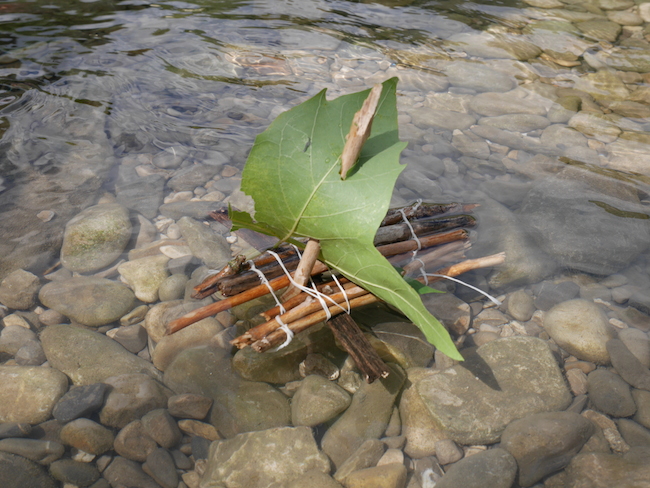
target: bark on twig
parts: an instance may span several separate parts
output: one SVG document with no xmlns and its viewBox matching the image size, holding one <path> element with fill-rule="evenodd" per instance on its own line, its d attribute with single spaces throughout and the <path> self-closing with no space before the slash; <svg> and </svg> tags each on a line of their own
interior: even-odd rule
<svg viewBox="0 0 650 488">
<path fill-rule="evenodd" d="M 313 239 L 309 239 L 302 254 L 302 256 L 294 274 L 294 282 L 298 285 L 296 286 L 292 283 L 282 296 L 282 301 L 286 301 L 301 293 L 299 286 L 304 286 L 311 275 L 311 271 L 318 258 L 320 251 L 320 244 L 318 240 Z"/>
</svg>

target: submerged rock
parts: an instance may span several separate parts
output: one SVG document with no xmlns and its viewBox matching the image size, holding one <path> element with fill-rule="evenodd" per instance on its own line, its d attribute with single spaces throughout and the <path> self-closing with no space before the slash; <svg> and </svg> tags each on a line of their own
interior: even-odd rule
<svg viewBox="0 0 650 488">
<path fill-rule="evenodd" d="M 214 442 L 211 446 L 207 466 L 201 481 L 201 486 L 226 486 L 230 488 L 269 488 L 282 485 L 310 471 L 314 470 L 327 474 L 330 470 L 329 459 L 319 451 L 311 431 L 308 427 L 280 427 L 257 432 L 245 433 L 228 440 Z"/>
<path fill-rule="evenodd" d="M 563 377 L 547 344 L 539 339 L 527 337 L 511 337 L 493 341 L 481 346 L 462 363 L 436 374 L 423 377 L 415 383 L 419 395 L 427 407 L 431 418 L 441 431 L 447 432 L 448 437 L 462 444 L 485 444 L 497 442 L 507 424 L 530 414 L 565 409 L 572 399 Z M 494 410 L 494 405 L 500 405 L 499 409 Z"/>
<path fill-rule="evenodd" d="M 441 480 L 435 483 L 435 488 L 483 488 L 487 487 L 496 488 L 510 488 L 514 482 L 517 470 L 517 463 L 510 453 L 503 449 L 497 448 L 484 451 L 463 459 L 450 467 Z"/>
</svg>

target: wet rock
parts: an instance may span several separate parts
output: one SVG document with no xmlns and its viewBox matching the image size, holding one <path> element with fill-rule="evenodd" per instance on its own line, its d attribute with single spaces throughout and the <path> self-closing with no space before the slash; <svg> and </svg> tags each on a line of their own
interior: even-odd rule
<svg viewBox="0 0 650 488">
<path fill-rule="evenodd" d="M 157 409 L 149 412 L 143 416 L 141 420 L 145 431 L 153 439 L 162 447 L 170 449 L 180 443 L 182 435 L 175 421 L 166 409 Z"/>
<path fill-rule="evenodd" d="M 406 484 L 407 471 L 403 464 L 392 463 L 385 465 L 363 469 L 350 474 L 345 481 L 345 487 L 350 488 L 404 488 Z"/>
<path fill-rule="evenodd" d="M 179 170 L 171 179 L 167 181 L 167 185 L 175 191 L 192 190 L 198 186 L 202 186 L 220 171 L 222 165 L 209 165 L 195 164 Z"/>
<path fill-rule="evenodd" d="M 161 371 L 164 371 L 178 354 L 184 350 L 193 347 L 209 345 L 214 336 L 223 330 L 223 326 L 214 318 L 208 317 L 185 328 L 173 334 L 162 337 L 153 352 L 152 357 L 153 364 Z"/>
<path fill-rule="evenodd" d="M 585 135 L 593 138 L 599 141 L 606 143 L 614 142 L 618 137 L 621 132 L 621 130 L 611 118 L 604 115 L 587 112 L 577 112 L 568 122 L 568 126 L 573 128 Z"/>
<path fill-rule="evenodd" d="M 64 483 L 71 484 L 78 487 L 88 487 L 100 478 L 100 472 L 94 465 L 82 462 L 75 461 L 71 459 L 63 459 L 53 462 L 49 467 L 51 475 L 56 479 Z"/>
<path fill-rule="evenodd" d="M 101 425 L 87 418 L 79 418 L 68 423 L 61 429 L 60 436 L 62 442 L 78 449 L 96 455 L 100 455 L 113 448 L 114 437 L 112 431 Z"/>
<path fill-rule="evenodd" d="M 182 202 L 176 202 L 164 204 L 160 206 L 159 210 L 162 215 L 177 221 L 186 216 L 195 219 L 205 219 L 209 217 L 209 213 L 218 209 L 214 202 L 204 201 L 192 201 Z"/>
<path fill-rule="evenodd" d="M 639 208 L 634 202 L 614 196 L 617 186 L 613 181 L 609 183 L 608 194 L 595 190 L 586 183 L 552 178 L 537 181 L 521 205 L 519 216 L 541 247 L 550 255 L 555 257 L 561 265 L 569 268 L 596 274 L 611 274 L 625 267 L 639 254 L 647 248 L 650 229 L 649 221 L 636 218 L 621 218 L 621 216 L 632 216 Z M 610 213 L 610 208 L 616 208 L 618 212 Z M 617 249 L 617 253 L 612 253 L 610 249 Z M 572 212 L 566 212 L 566 208 L 571 208 Z"/>
<path fill-rule="evenodd" d="M 65 375 L 55 369 L 31 366 L 0 366 L 0 405 L 0 423 L 7 422 L 13 422 L 35 424 L 45 421 L 50 417 L 55 404 L 68 389 L 68 381 Z"/>
<path fill-rule="evenodd" d="M 356 471 L 375 466 L 386 450 L 385 443 L 377 439 L 368 439 L 336 470 L 334 477 L 339 482 L 344 483 L 347 477 Z"/>
<path fill-rule="evenodd" d="M 13 356 L 27 343 L 36 339 L 36 334 L 29 329 L 18 325 L 9 325 L 4 327 L 0 333 L 0 353 L 5 353 Z"/>
<path fill-rule="evenodd" d="M 212 230 L 212 229 L 189 217 L 182 217 L 177 221 L 184 239 L 186 240 L 194 256 L 200 259 L 209 267 L 215 269 L 221 269 L 231 258 L 230 246 L 227 242 L 224 237 Z"/>
<path fill-rule="evenodd" d="M 507 92 L 516 86 L 514 79 L 506 74 L 478 63 L 464 62 L 455 62 L 448 66 L 445 72 L 451 85 L 475 90 L 478 92 Z"/>
<path fill-rule="evenodd" d="M 534 100 L 523 99 L 512 92 L 504 93 L 499 93 L 490 92 L 486 93 L 481 93 L 472 98 L 469 105 L 471 109 L 478 114 L 488 117 L 495 117 L 512 114 L 526 114 L 540 116 L 546 116 L 546 109 Z"/>
<path fill-rule="evenodd" d="M 112 376 L 129 373 L 145 373 L 154 378 L 158 378 L 162 375 L 151 363 L 140 358 L 129 352 L 116 342 L 102 334 L 70 325 L 61 324 L 47 327 L 41 334 L 41 342 L 50 365 L 68 376 L 75 385 L 86 385 L 102 382 Z"/>
<path fill-rule="evenodd" d="M 646 367 L 630 352 L 622 341 L 618 339 L 613 339 L 608 341 L 606 347 L 611 359 L 611 363 L 621 377 L 629 384 L 636 388 L 648 391 L 650 391 L 650 370 Z"/>
<path fill-rule="evenodd" d="M 274 483 L 281 485 L 309 471 L 315 470 L 324 473 L 329 473 L 330 467 L 327 457 L 319 451 L 310 429 L 306 427 L 278 427 L 259 432 L 241 434 L 231 439 L 212 444 L 206 469 L 201 482 L 206 485 L 224 484 L 230 488 L 268 488 Z M 256 463 L 251 463 L 250 459 L 255 459 Z"/>
<path fill-rule="evenodd" d="M 564 412 L 553 412 L 536 414 L 513 422 L 507 426 L 502 435 L 500 447 L 506 450 L 516 459 L 519 470 L 519 484 L 524 487 L 533 485 L 544 477 L 566 466 L 593 434 L 595 430 L 594 425 L 588 420 L 576 413 Z"/>
<path fill-rule="evenodd" d="M 614 454 L 598 453 L 587 453 L 576 455 L 566 469 L 566 486 L 575 487 L 589 486 L 591 488 L 608 488 L 612 486 L 643 486 L 650 477 L 650 465 L 634 463 Z"/>
<path fill-rule="evenodd" d="M 455 34 L 447 39 L 447 48 L 483 58 L 491 58 L 514 59 L 523 61 L 537 57 L 542 52 L 539 48 L 518 36 L 510 36 L 506 34 L 498 33 L 490 33 L 483 31 L 478 32 L 466 32 Z"/>
<path fill-rule="evenodd" d="M 621 31 L 621 26 L 613 22 L 602 20 L 590 20 L 592 21 L 578 22 L 575 26 L 581 30 L 586 37 L 599 41 L 604 40 L 610 42 L 614 42 L 617 38 Z"/>
<path fill-rule="evenodd" d="M 110 483 L 112 487 L 123 486 L 128 486 L 134 488 L 160 488 L 159 484 L 155 482 L 152 478 L 143 471 L 139 463 L 117 456 L 105 470 L 102 474 L 105 479 Z"/>
<path fill-rule="evenodd" d="M 150 476 L 164 488 L 177 488 L 179 481 L 179 477 L 177 473 L 173 458 L 167 449 L 158 448 L 148 455 L 146 460 L 142 467 L 144 472 Z"/>
<path fill-rule="evenodd" d="M 163 281 L 170 275 L 167 268 L 168 257 L 160 255 L 137 259 L 123 263 L 118 267 L 118 271 L 123 280 L 127 282 L 133 290 L 136 297 L 143 302 L 148 303 L 154 302 L 158 300 L 158 290 Z"/>
<path fill-rule="evenodd" d="M 104 402 L 104 398 L 107 390 L 107 385 L 102 383 L 95 383 L 95 384 L 73 387 L 66 394 L 62 396 L 55 406 L 52 413 L 55 418 L 64 424 L 80 417 L 85 417 L 89 416 L 94 412 L 100 409 Z"/>
<path fill-rule="evenodd" d="M 434 110 L 428 108 L 412 109 L 410 113 L 414 125 L 420 128 L 425 129 L 432 127 L 437 127 L 452 130 L 459 129 L 464 130 L 470 127 L 476 120 L 472 115 L 465 113 L 460 113 L 442 109 Z"/>
<path fill-rule="evenodd" d="M 637 411 L 634 417 L 635 421 L 647 428 L 650 428 L 650 392 L 643 390 L 633 389 L 632 394 L 634 401 L 637 407 Z"/>
<path fill-rule="evenodd" d="M 208 413 L 213 401 L 212 399 L 201 395 L 196 395 L 187 393 L 185 394 L 175 395 L 169 398 L 167 406 L 170 414 L 175 417 L 201 420 L 205 418 Z"/>
<path fill-rule="evenodd" d="M 530 320 L 535 309 L 535 305 L 533 299 L 529 294 L 522 290 L 517 290 L 508 296 L 507 307 L 508 313 L 516 320 L 523 322 Z"/>
<path fill-rule="evenodd" d="M 405 369 L 412 367 L 424 367 L 429 365 L 433 359 L 434 347 L 428 342 L 420 329 L 412 323 L 404 322 L 385 322 L 374 326 L 372 330 L 379 341 L 372 341 L 373 346 L 382 358 L 387 362 L 395 362 Z"/>
<path fill-rule="evenodd" d="M 245 381 L 233 372 L 228 352 L 222 349 L 207 347 L 199 347 L 182 351 L 165 371 L 164 384 L 178 394 L 185 393 L 199 394 L 213 399 L 214 403 L 211 410 L 210 421 L 224 437 L 232 437 L 240 433 L 268 429 L 290 424 L 291 413 L 287 397 L 266 383 Z"/>
<path fill-rule="evenodd" d="M 38 340 L 27 341 L 16 353 L 14 360 L 15 359 L 17 365 L 24 366 L 40 366 L 47 360 L 41 344 Z"/>
<path fill-rule="evenodd" d="M 465 458 L 450 467 L 441 480 L 435 484 L 436 488 L 482 488 L 488 486 L 495 488 L 508 488 L 512 486 L 517 472 L 517 463 L 510 453 L 503 449 L 497 448 L 480 452 Z"/>
<path fill-rule="evenodd" d="M 61 253 L 61 262 L 63 266 L 72 271 L 83 273 L 95 271 L 109 265 L 117 259 L 124 250 L 131 236 L 132 227 L 127 209 L 120 204 L 104 204 L 91 207 L 83 211 L 67 223 Z"/>
<path fill-rule="evenodd" d="M 597 100 L 608 101 L 624 100 L 628 98 L 630 93 L 626 86 L 618 76 L 610 70 L 604 69 L 599 70 L 595 73 L 589 73 L 576 80 L 575 89 L 587 93 L 592 96 Z"/>
<path fill-rule="evenodd" d="M 507 115 L 480 118 L 478 122 L 479 125 L 487 125 L 501 129 L 516 132 L 526 133 L 535 130 L 540 130 L 544 129 L 550 125 L 549 120 L 545 117 L 529 114 L 509 114 Z"/>
<path fill-rule="evenodd" d="M 142 350 L 147 344 L 148 336 L 145 328 L 139 324 L 134 324 L 120 327 L 109 331 L 106 335 L 110 337 L 121 345 L 130 352 L 135 354 Z"/>
<path fill-rule="evenodd" d="M 593 362 L 597 364 L 608 364 L 610 359 L 607 352 L 606 343 L 615 336 L 615 331 L 609 323 L 607 318 L 600 308 L 592 302 L 580 299 L 575 299 L 560 303 L 547 312 L 544 318 L 544 328 L 557 344 L 571 354 L 580 359 Z"/>
<path fill-rule="evenodd" d="M 630 72 L 645 73 L 650 70 L 650 64 L 649 51 L 645 45 L 646 49 L 629 49 L 622 47 L 617 49 L 615 48 L 606 52 L 598 52 L 593 56 L 594 64 L 597 68 L 601 68 L 603 65 L 611 69 Z M 584 58 L 592 64 L 590 58 Z"/>
<path fill-rule="evenodd" d="M 31 273 L 21 269 L 17 269 L 5 277 L 0 283 L 0 303 L 11 309 L 24 310 L 30 309 L 35 303 L 36 296 L 40 287 L 40 281 L 38 277 Z"/>
<path fill-rule="evenodd" d="M 115 183 L 116 199 L 118 203 L 141 214 L 148 219 L 152 219 L 158 215 L 158 207 L 163 203 L 163 192 L 166 179 L 162 176 L 158 174 L 151 174 L 140 176 L 132 165 L 127 165 L 123 164 L 118 167 L 118 176 Z"/>
<path fill-rule="evenodd" d="M 445 465 L 453 463 L 459 461 L 463 456 L 463 452 L 453 440 L 449 439 L 443 439 L 436 442 L 435 445 L 436 457 L 441 465 Z"/>
<path fill-rule="evenodd" d="M 564 409 L 571 403 L 571 396 L 549 348 L 542 340 L 529 337 L 509 337 L 487 343 L 466 358 L 465 362 L 447 369 L 437 374 L 424 376 L 415 383 L 418 394 L 429 410 L 430 416 L 439 431 L 446 432 L 446 437 L 462 444 L 483 444 L 496 442 L 505 428 L 511 421 L 535 413 Z M 493 407 L 496 403 L 501 406 L 497 411 Z"/>
<path fill-rule="evenodd" d="M 178 426 L 181 431 L 186 434 L 195 437 L 199 437 L 211 441 L 222 439 L 221 438 L 213 425 L 206 423 L 188 419 L 178 420 Z"/>
<path fill-rule="evenodd" d="M 588 376 L 588 391 L 590 399 L 598 410 L 606 414 L 616 417 L 628 417 L 632 415 L 636 412 L 636 406 L 631 394 L 629 385 L 619 376 L 605 369 L 599 369 L 591 372 Z"/>
<path fill-rule="evenodd" d="M 553 307 L 558 304 L 572 299 L 578 296 L 580 289 L 579 285 L 571 281 L 564 281 L 557 283 L 550 281 L 546 281 L 532 287 L 535 295 L 534 303 L 537 308 L 544 311 L 548 311 Z"/>
<path fill-rule="evenodd" d="M 16 454 L 41 464 L 46 465 L 62 457 L 64 453 L 65 449 L 63 445 L 57 442 L 33 439 L 2 439 L 0 442 L 0 451 Z"/>
<path fill-rule="evenodd" d="M 9 438 L 20 438 L 29 436 L 32 430 L 31 424 L 27 423 L 20 423 L 10 422 L 0 424 L 0 439 Z"/>
<path fill-rule="evenodd" d="M 388 366 L 391 370 L 388 378 L 375 381 L 371 384 L 364 383 L 353 396 L 351 405 L 327 431 L 321 443 L 322 449 L 330 458 L 336 467 L 339 467 L 365 440 L 382 437 L 392 413 L 393 402 L 400 391 L 406 376 L 398 366 Z"/>
<path fill-rule="evenodd" d="M 175 300 L 183 298 L 188 278 L 183 274 L 172 274 L 161 283 L 158 289 L 158 294 L 161 302 Z"/>
<path fill-rule="evenodd" d="M 293 397 L 291 405 L 292 417 L 292 424 L 295 426 L 303 426 L 312 427 L 328 421 L 332 419 L 342 412 L 350 405 L 351 399 L 350 395 L 339 386 L 323 377 L 315 375 L 311 375 L 306 377 Z"/>
<path fill-rule="evenodd" d="M 468 329 L 471 322 L 471 311 L 469 305 L 461 299 L 450 293 L 432 293 L 421 296 L 423 303 L 429 312 L 435 316 L 446 328 L 455 334 L 464 334 Z"/>
<path fill-rule="evenodd" d="M 57 488 L 57 483 L 53 480 L 42 466 L 21 456 L 8 453 L 0 452 L 0 485 L 8 487 L 33 488 Z"/>
<path fill-rule="evenodd" d="M 81 324 L 93 327 L 98 327 L 116 321 L 132 309 L 135 298 L 133 292 L 124 285 L 103 278 L 87 277 L 78 277 L 63 281 L 49 283 L 42 287 L 39 293 L 39 300 L 46 306 L 64 315 Z"/>
<path fill-rule="evenodd" d="M 642 364 L 646 367 L 650 367 L 650 340 L 645 332 L 634 328 L 629 328 L 618 331 L 618 337 Z"/>
<path fill-rule="evenodd" d="M 328 475 L 318 471 L 314 470 L 307 472 L 291 481 L 286 486 L 286 488 L 302 488 L 306 486 L 313 488 L 342 488 L 342 485 L 335 481 Z"/>
<path fill-rule="evenodd" d="M 157 444 L 148 434 L 140 420 L 135 420 L 125 425 L 120 431 L 115 438 L 114 445 L 114 450 L 121 456 L 127 459 L 140 462 L 144 462 L 149 454 L 156 450 Z"/>
<path fill-rule="evenodd" d="M 105 383 L 112 387 L 99 414 L 102 424 L 113 427 L 121 428 L 133 420 L 138 419 L 151 410 L 166 407 L 168 399 L 171 394 L 169 390 L 146 374 L 122 374 L 122 375 L 106 378 Z"/>
<path fill-rule="evenodd" d="M 629 446 L 638 446 L 650 448 L 650 430 L 646 428 L 634 421 L 629 419 L 619 418 L 617 421 L 617 425 L 622 437 Z"/>
</svg>

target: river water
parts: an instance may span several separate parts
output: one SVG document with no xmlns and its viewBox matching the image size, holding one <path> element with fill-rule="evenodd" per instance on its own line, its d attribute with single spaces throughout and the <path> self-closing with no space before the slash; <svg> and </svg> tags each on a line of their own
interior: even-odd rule
<svg viewBox="0 0 650 488">
<path fill-rule="evenodd" d="M 639 0 L 541 0 L 488 2 L 408 0 L 366 2 L 311 0 L 159 1 L 36 1 L 0 2 L 0 280 L 12 275 L 23 287 L 19 268 L 38 277 L 31 300 L 20 302 L 8 281 L 0 296 L 5 317 L 0 359 L 8 366 L 42 365 L 36 352 L 17 354 L 26 343 L 39 343 L 37 332 L 69 319 L 103 333 L 113 329 L 117 319 L 82 319 L 68 306 L 78 298 L 69 290 L 54 300 L 35 294 L 46 283 L 59 283 L 63 289 L 75 273 L 129 282 L 124 272 L 110 269 L 133 248 L 161 248 L 164 262 L 193 254 L 210 267 L 215 265 L 193 245 L 184 215 L 204 220 L 209 209 L 231 204 L 246 209 L 240 187 L 242 169 L 255 138 L 281 113 L 326 89 L 330 99 L 398 77 L 397 100 L 400 137 L 409 144 L 400 157 L 406 168 L 397 181 L 392 204 L 399 207 L 417 200 L 479 204 L 468 258 L 506 252 L 504 265 L 466 274 L 466 281 L 500 298 L 523 292 L 531 314 L 499 308 L 501 316 L 476 317 L 484 303 L 473 289 L 449 285 L 475 318 L 468 335 L 483 332 L 481 340 L 522 335 L 551 338 L 558 358 L 608 365 L 610 360 L 580 352 L 542 328 L 542 315 L 555 305 L 575 298 L 598 303 L 611 339 L 617 330 L 632 329 L 642 345 L 642 363 L 650 366 L 646 314 L 650 312 L 650 4 Z M 101 248 L 81 264 L 73 262 L 63 240 L 67 222 L 97 203 L 127 210 L 128 235 L 116 249 Z M 408 487 L 426 486 L 414 460 L 432 457 L 436 449 L 418 451 L 407 434 Z M 66 373 L 77 386 L 104 381 L 106 374 L 85 382 L 58 363 L 54 345 L 43 343 L 48 364 Z M 226 254 L 247 249 L 247 242 L 212 224 L 212 229 L 228 238 Z M 137 299 L 115 316 L 120 317 L 143 303 L 150 308 L 162 298 L 155 289 L 153 298 L 137 291 Z M 149 360 L 159 337 L 149 324 L 139 357 Z M 451 435 L 467 457 L 470 444 L 494 445 L 494 438 L 465 441 Z M 229 430 L 213 421 L 222 437 L 259 428 Z M 251 376 L 246 379 L 281 385 L 289 381 Z M 191 487 L 205 467 L 192 471 L 184 482 Z M 30 329 L 31 335 L 10 335 L 16 326 Z M 644 430 L 641 445 L 650 445 L 650 431 Z M 588 393 L 572 382 L 574 397 Z M 102 422 L 117 433 L 123 424 Z M 634 396 L 639 411 L 649 406 Z M 232 481 L 206 486 L 241 486 Z M 99 211 L 99 220 L 118 218 Z M 219 331 L 233 323 L 221 318 Z M 613 418 L 631 417 L 602 410 Z M 183 296 L 169 291 L 167 301 Z M 132 261 L 149 255 L 129 254 Z M 582 476 L 576 467 L 567 476 Z M 105 476 L 115 488 L 121 482 Z M 2 422 L 16 421 L 5 413 Z M 287 425 L 275 420 L 267 426 Z"/>
</svg>

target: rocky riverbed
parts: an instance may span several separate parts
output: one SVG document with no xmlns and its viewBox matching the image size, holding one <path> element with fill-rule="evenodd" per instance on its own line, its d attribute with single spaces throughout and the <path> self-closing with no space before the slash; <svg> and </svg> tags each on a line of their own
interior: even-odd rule
<svg viewBox="0 0 650 488">
<path fill-rule="evenodd" d="M 13 80 L 36 77 L 49 91 L 16 82 L 1 108 L 12 120 L 2 127 L 0 250 L 0 486 L 35 488 L 178 488 L 337 487 L 356 488 L 505 487 L 650 487 L 650 230 L 648 206 L 650 167 L 650 3 L 639 0 L 528 0 L 516 8 L 478 4 L 441 5 L 439 14 L 410 7 L 359 6 L 372 21 L 373 43 L 352 42 L 349 24 L 333 34 L 334 22 L 318 29 L 243 27 L 237 20 L 180 13 L 173 18 L 154 6 L 121 17 L 121 38 L 83 44 L 69 40 L 29 43 L 0 58 L 0 70 Z M 331 97 L 358 90 L 397 75 L 400 136 L 409 142 L 392 204 L 399 207 L 418 198 L 479 204 L 471 256 L 506 251 L 505 265 L 468 274 L 463 278 L 503 300 L 498 308 L 468 288 L 444 283 L 445 294 L 425 295 L 425 304 L 453 334 L 466 361 L 457 364 L 432 349 L 415 326 L 381 306 L 355 314 L 391 370 L 389 378 L 368 385 L 323 325 L 298 336 L 278 353 L 233 352 L 229 341 L 259 319 L 256 314 L 271 302 L 262 299 L 201 321 L 171 336 L 163 335 L 167 322 L 215 299 L 191 300 L 191 288 L 251 244 L 208 215 L 229 205 L 252 210 L 239 188 L 244 160 L 254 138 L 278 114 L 325 87 Z M 61 81 L 50 80 L 49 67 L 61 63 Z M 405 36 L 385 41 L 390 27 Z M 339 15 L 318 7 L 309 16 L 332 15 Z M 282 1 L 273 7 L 293 14 Z M 260 20 L 269 13 L 257 4 Z"/>
</svg>

